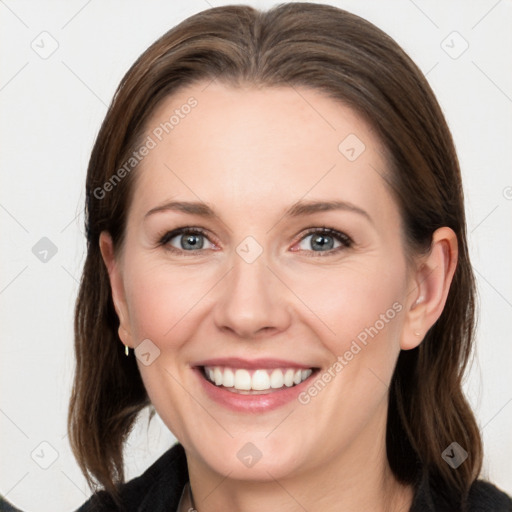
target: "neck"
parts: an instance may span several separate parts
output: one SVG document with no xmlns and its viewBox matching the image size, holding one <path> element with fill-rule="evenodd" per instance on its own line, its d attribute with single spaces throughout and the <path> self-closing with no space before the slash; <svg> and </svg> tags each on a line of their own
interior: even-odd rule
<svg viewBox="0 0 512 512">
<path fill-rule="evenodd" d="M 382 414 L 373 425 L 369 425 L 340 453 L 334 454 L 320 466 L 308 468 L 283 478 L 276 479 L 271 476 L 272 470 L 268 471 L 269 477 L 266 481 L 237 480 L 215 472 L 187 454 L 190 482 L 195 507 L 189 506 L 200 512 L 214 512 L 220 510 L 236 510 L 242 512 L 258 512 L 262 510 L 279 510 L 283 512 L 295 512 L 302 509 L 312 512 L 331 512 L 369 510 L 376 512 L 408 512 L 413 499 L 413 487 L 401 485 L 393 475 L 387 461 L 385 444 L 386 414 Z"/>
</svg>

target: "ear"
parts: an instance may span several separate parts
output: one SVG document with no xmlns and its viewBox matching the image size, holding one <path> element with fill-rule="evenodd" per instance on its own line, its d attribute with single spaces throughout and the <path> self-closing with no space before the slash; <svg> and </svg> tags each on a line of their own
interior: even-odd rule
<svg viewBox="0 0 512 512">
<path fill-rule="evenodd" d="M 99 238 L 99 243 L 101 254 L 109 275 L 111 290 L 114 306 L 120 322 L 118 333 L 121 340 L 127 346 L 133 348 L 133 344 L 129 322 L 129 317 L 123 281 L 119 267 L 119 263 L 115 256 L 114 245 L 110 234 L 106 231 L 102 231 Z"/>
<path fill-rule="evenodd" d="M 458 258 L 458 247 L 456 235 L 452 229 L 447 227 L 441 227 L 434 232 L 429 253 L 418 260 L 418 264 L 412 276 L 412 291 L 407 295 L 406 314 L 400 345 L 402 350 L 413 349 L 419 345 L 427 332 L 442 314 L 456 267 Z"/>
</svg>

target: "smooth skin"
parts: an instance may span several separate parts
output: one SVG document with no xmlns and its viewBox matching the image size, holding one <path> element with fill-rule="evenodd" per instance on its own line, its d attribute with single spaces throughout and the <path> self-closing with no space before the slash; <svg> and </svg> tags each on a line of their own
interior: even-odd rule
<svg viewBox="0 0 512 512">
<path fill-rule="evenodd" d="M 148 136 L 192 95 L 199 103 L 147 155 L 136 170 L 135 194 L 129 209 L 124 246 L 115 252 L 108 232 L 100 235 L 100 248 L 109 273 L 115 307 L 120 320 L 119 335 L 122 342 L 132 348 L 149 338 L 161 352 L 151 365 L 137 364 L 155 411 L 186 449 L 192 491 L 198 512 L 225 510 L 252 512 L 264 510 L 297 511 L 408 511 L 414 490 L 396 482 L 386 459 L 385 436 L 389 384 L 400 351 L 415 348 L 442 313 L 457 262 L 457 236 L 446 226 L 435 231 L 429 254 L 415 257 L 413 268 L 406 263 L 399 210 L 383 176 L 387 171 L 383 148 L 371 128 L 349 108 L 312 89 L 233 87 L 216 82 L 191 85 L 164 100 L 146 126 Z M 214 357 L 280 358 L 327 370 L 366 327 L 372 326 L 396 302 L 402 308 L 306 406 L 295 400 L 266 413 L 234 413 L 208 398 L 191 366 L 198 361 Z M 336 201 L 349 202 L 369 215 L 346 209 L 323 211 L 291 217 L 284 214 L 297 201 Z M 216 214 L 211 217 L 168 209 L 147 213 L 171 201 L 190 201 L 208 205 Z M 364 151 L 352 162 L 338 149 L 341 142 L 352 133 L 366 145 Z M 235 249 L 250 235 L 264 251 L 250 264 Z M 263 453 L 257 464 L 247 468 L 236 455 L 250 441 Z M 185 245 L 191 234 L 177 235 L 159 243 L 164 234 L 181 227 L 203 228 L 205 235 L 191 236 L 196 245 Z M 351 246 L 325 234 L 322 246 L 311 229 L 331 228 L 351 237 Z"/>
</svg>

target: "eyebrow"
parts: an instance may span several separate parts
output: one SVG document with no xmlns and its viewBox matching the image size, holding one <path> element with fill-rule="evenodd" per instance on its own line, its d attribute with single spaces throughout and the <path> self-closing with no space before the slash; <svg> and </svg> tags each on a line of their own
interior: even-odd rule
<svg viewBox="0 0 512 512">
<path fill-rule="evenodd" d="M 344 211 L 348 211 L 359 214 L 364 217 L 373 225 L 373 220 L 367 212 L 359 207 L 349 202 L 345 201 L 334 200 L 332 201 L 299 201 L 292 205 L 284 214 L 281 218 L 292 217 L 292 218 L 309 215 L 319 212 L 340 210 Z M 151 209 L 146 213 L 145 218 L 157 213 L 172 211 L 176 211 L 201 216 L 207 218 L 213 218 L 217 216 L 212 208 L 203 202 L 179 201 L 170 201 Z"/>
</svg>

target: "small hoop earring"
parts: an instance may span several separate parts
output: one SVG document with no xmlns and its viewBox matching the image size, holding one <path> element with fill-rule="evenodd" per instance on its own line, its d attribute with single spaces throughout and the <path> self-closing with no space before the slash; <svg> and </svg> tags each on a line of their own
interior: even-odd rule
<svg viewBox="0 0 512 512">
<path fill-rule="evenodd" d="M 129 348 L 126 344 L 125 347 L 125 356 L 129 356 Z"/>
</svg>

